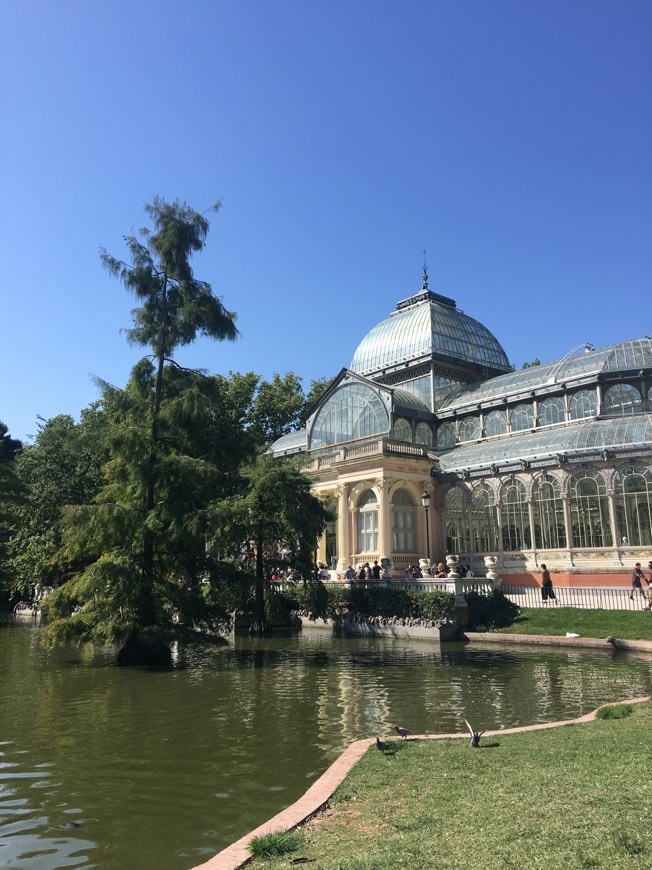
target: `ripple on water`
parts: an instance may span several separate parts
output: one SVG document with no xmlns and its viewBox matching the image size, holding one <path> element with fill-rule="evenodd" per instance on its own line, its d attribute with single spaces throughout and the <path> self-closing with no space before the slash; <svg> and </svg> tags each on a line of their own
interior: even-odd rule
<svg viewBox="0 0 652 870">
<path fill-rule="evenodd" d="M 27 641 L 39 631 L 0 631 L 0 657 L 15 701 L 3 716 L 0 777 L 0 822 L 7 834 L 0 848 L 1 862 L 13 855 L 14 865 L 35 870 L 87 865 L 115 870 L 151 870 L 152 866 L 183 870 L 209 857 L 295 800 L 352 739 L 387 734 L 398 720 L 417 732 L 465 731 L 464 717 L 481 727 L 495 728 L 578 715 L 604 702 L 651 692 L 650 658 L 552 652 L 447 649 L 424 642 L 307 638 L 237 639 L 231 647 L 206 653 L 178 654 L 178 670 L 163 673 L 107 667 L 105 660 L 44 651 Z M 82 837 L 76 838 L 70 825 L 83 820 Z M 19 690 L 29 684 L 29 696 Z"/>
</svg>

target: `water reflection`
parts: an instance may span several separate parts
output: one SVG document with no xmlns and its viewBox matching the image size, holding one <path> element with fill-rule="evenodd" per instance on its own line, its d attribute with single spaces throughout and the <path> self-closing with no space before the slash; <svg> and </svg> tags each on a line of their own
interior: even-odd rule
<svg viewBox="0 0 652 870">
<path fill-rule="evenodd" d="M 175 651 L 176 670 L 165 673 L 114 669 L 110 651 L 45 651 L 40 647 L 38 628 L 0 628 L 0 692 L 12 702 L 0 705 L 0 852 L 0 866 L 36 868 L 75 866 L 122 868 L 185 868 L 200 862 L 297 798 L 353 738 L 388 734 L 397 720 L 417 732 L 465 731 L 464 718 L 480 728 L 497 728 L 576 716 L 606 701 L 651 693 L 651 657 L 606 651 L 467 649 L 406 640 L 334 639 L 319 633 L 261 641 L 243 637 L 227 648 Z"/>
</svg>

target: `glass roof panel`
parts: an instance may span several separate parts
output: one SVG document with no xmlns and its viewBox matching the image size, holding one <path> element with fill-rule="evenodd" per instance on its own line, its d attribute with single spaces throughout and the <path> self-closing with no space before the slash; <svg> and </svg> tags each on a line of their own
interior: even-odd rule
<svg viewBox="0 0 652 870">
<path fill-rule="evenodd" d="M 652 367 L 652 339 L 641 339 L 624 342 L 600 349 L 587 351 L 577 356 L 564 357 L 560 360 L 498 376 L 483 382 L 460 387 L 447 396 L 441 407 L 442 410 L 470 403 L 487 402 L 512 394 L 544 387 L 587 375 Z"/>
<path fill-rule="evenodd" d="M 278 456 L 291 452 L 298 452 L 306 449 L 307 443 L 307 430 L 303 429 L 295 432 L 290 433 L 280 437 L 277 441 L 273 443 L 270 449 L 274 456 Z"/>
<path fill-rule="evenodd" d="M 645 414 L 613 419 L 583 421 L 528 434 L 520 434 L 476 444 L 462 445 L 444 453 L 439 458 L 442 472 L 459 470 L 470 467 L 503 463 L 523 459 L 532 460 L 560 454 L 631 445 L 652 446 L 652 415 Z"/>
<path fill-rule="evenodd" d="M 394 407 L 395 406 L 402 407 L 424 412 L 429 412 L 428 407 L 413 393 L 407 390 L 399 388 L 392 389 Z"/>
</svg>

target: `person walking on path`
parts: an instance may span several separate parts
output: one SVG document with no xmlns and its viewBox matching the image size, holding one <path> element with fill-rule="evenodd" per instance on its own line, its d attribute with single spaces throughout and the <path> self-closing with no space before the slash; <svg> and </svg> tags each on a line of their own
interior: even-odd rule
<svg viewBox="0 0 652 870">
<path fill-rule="evenodd" d="M 542 600 L 545 604 L 549 600 L 556 600 L 556 596 L 554 592 L 553 585 L 550 575 L 546 565 L 542 563 L 541 567 L 542 571 Z"/>
<path fill-rule="evenodd" d="M 630 600 L 633 600 L 635 592 L 638 591 L 639 595 L 643 598 L 645 597 L 643 591 L 642 582 L 645 578 L 639 562 L 637 562 L 632 572 L 631 585 Z"/>
</svg>

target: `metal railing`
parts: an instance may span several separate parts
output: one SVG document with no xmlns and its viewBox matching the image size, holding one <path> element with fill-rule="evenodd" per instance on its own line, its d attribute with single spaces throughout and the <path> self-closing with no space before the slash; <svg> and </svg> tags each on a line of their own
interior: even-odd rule
<svg viewBox="0 0 652 870">
<path fill-rule="evenodd" d="M 510 600 L 524 608 L 553 607 L 571 607 L 588 609 L 625 610 L 629 611 L 647 609 L 649 600 L 647 589 L 642 596 L 637 590 L 631 599 L 632 590 L 628 588 L 598 587 L 561 587 L 555 586 L 553 590 L 555 598 L 543 601 L 541 587 L 525 586 L 511 586 L 504 584 L 500 588 L 504 595 Z"/>
</svg>

